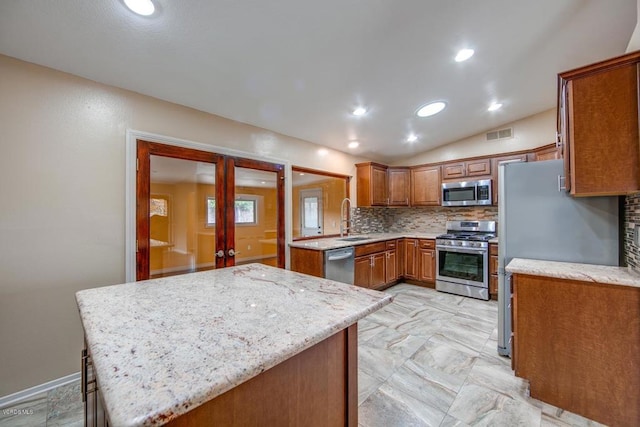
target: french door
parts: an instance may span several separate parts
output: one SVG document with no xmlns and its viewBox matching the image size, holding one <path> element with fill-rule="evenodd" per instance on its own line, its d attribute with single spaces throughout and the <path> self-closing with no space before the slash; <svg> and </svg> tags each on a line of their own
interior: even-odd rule
<svg viewBox="0 0 640 427">
<path fill-rule="evenodd" d="M 244 263 L 257 262 L 284 268 L 284 169 L 282 165 L 139 140 L 137 144 L 138 169 L 136 186 L 137 204 L 136 222 L 137 254 L 136 276 L 138 280 L 225 267 Z"/>
</svg>

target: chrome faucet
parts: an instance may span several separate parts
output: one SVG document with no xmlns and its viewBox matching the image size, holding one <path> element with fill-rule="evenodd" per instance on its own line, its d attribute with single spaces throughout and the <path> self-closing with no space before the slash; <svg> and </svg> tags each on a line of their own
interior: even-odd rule
<svg viewBox="0 0 640 427">
<path fill-rule="evenodd" d="M 340 238 L 344 237 L 345 231 L 348 235 L 350 229 L 349 220 L 349 216 L 351 204 L 351 200 L 348 198 L 344 198 L 341 203 L 340 214 Z M 345 206 L 346 204 L 348 209 L 346 219 L 345 216 Z"/>
</svg>

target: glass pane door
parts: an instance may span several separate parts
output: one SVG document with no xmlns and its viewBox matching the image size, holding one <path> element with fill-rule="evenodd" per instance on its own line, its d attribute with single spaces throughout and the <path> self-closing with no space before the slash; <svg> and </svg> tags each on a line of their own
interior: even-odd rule
<svg viewBox="0 0 640 427">
<path fill-rule="evenodd" d="M 278 173 L 250 168 L 235 166 L 234 211 L 234 219 L 235 239 L 234 243 L 235 259 L 235 265 L 251 263 L 260 263 L 278 267 Z"/>
<path fill-rule="evenodd" d="M 322 222 L 323 216 L 323 197 L 321 188 L 300 190 L 300 210 L 301 218 L 300 222 L 302 226 L 301 229 L 301 233 L 303 237 L 321 235 L 323 234 L 323 226 Z"/>
<path fill-rule="evenodd" d="M 211 269 L 215 268 L 216 236 L 216 165 L 211 163 L 151 155 L 150 160 L 151 172 L 150 176 L 149 239 L 149 276 L 152 278 Z"/>
<path fill-rule="evenodd" d="M 138 162 L 136 181 L 136 279 L 140 280 L 205 270 L 253 262 L 258 262 L 285 268 L 284 252 L 284 166 L 261 161 L 224 156 L 214 153 L 138 140 L 137 145 Z"/>
</svg>

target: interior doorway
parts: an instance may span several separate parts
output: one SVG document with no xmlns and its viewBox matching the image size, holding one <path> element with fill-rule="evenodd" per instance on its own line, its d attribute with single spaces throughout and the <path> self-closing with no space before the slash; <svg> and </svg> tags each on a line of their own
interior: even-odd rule
<svg viewBox="0 0 640 427">
<path fill-rule="evenodd" d="M 322 188 L 314 188 L 308 189 L 300 190 L 300 215 L 301 233 L 303 237 L 323 235 L 323 193 Z"/>
<path fill-rule="evenodd" d="M 235 157 L 141 140 L 137 140 L 136 211 L 136 279 L 140 280 L 218 268 L 252 262 L 257 262 L 284 268 L 285 263 L 284 212 L 284 165 Z"/>
</svg>

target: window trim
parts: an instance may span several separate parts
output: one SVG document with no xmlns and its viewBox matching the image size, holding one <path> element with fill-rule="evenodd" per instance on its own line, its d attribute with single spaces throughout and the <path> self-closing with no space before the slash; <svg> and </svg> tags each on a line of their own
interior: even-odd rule
<svg viewBox="0 0 640 427">
<path fill-rule="evenodd" d="M 235 226 L 255 226 L 259 225 L 259 202 L 260 196 L 256 195 L 246 194 L 235 194 L 234 209 Z M 253 203 L 253 212 L 254 222 L 239 222 L 235 214 L 235 201 L 249 201 Z"/>
<path fill-rule="evenodd" d="M 261 197 L 257 195 L 243 194 L 237 194 L 235 198 L 235 202 L 239 201 L 249 201 L 253 203 L 253 212 L 254 222 L 239 222 L 235 218 L 235 226 L 255 226 L 259 225 L 259 200 Z M 216 228 L 215 215 L 213 222 L 209 222 L 209 202 L 216 200 L 215 196 L 206 196 L 205 209 L 205 215 L 206 219 L 205 228 Z M 235 216 L 235 203 L 234 204 L 234 218 Z"/>
</svg>

